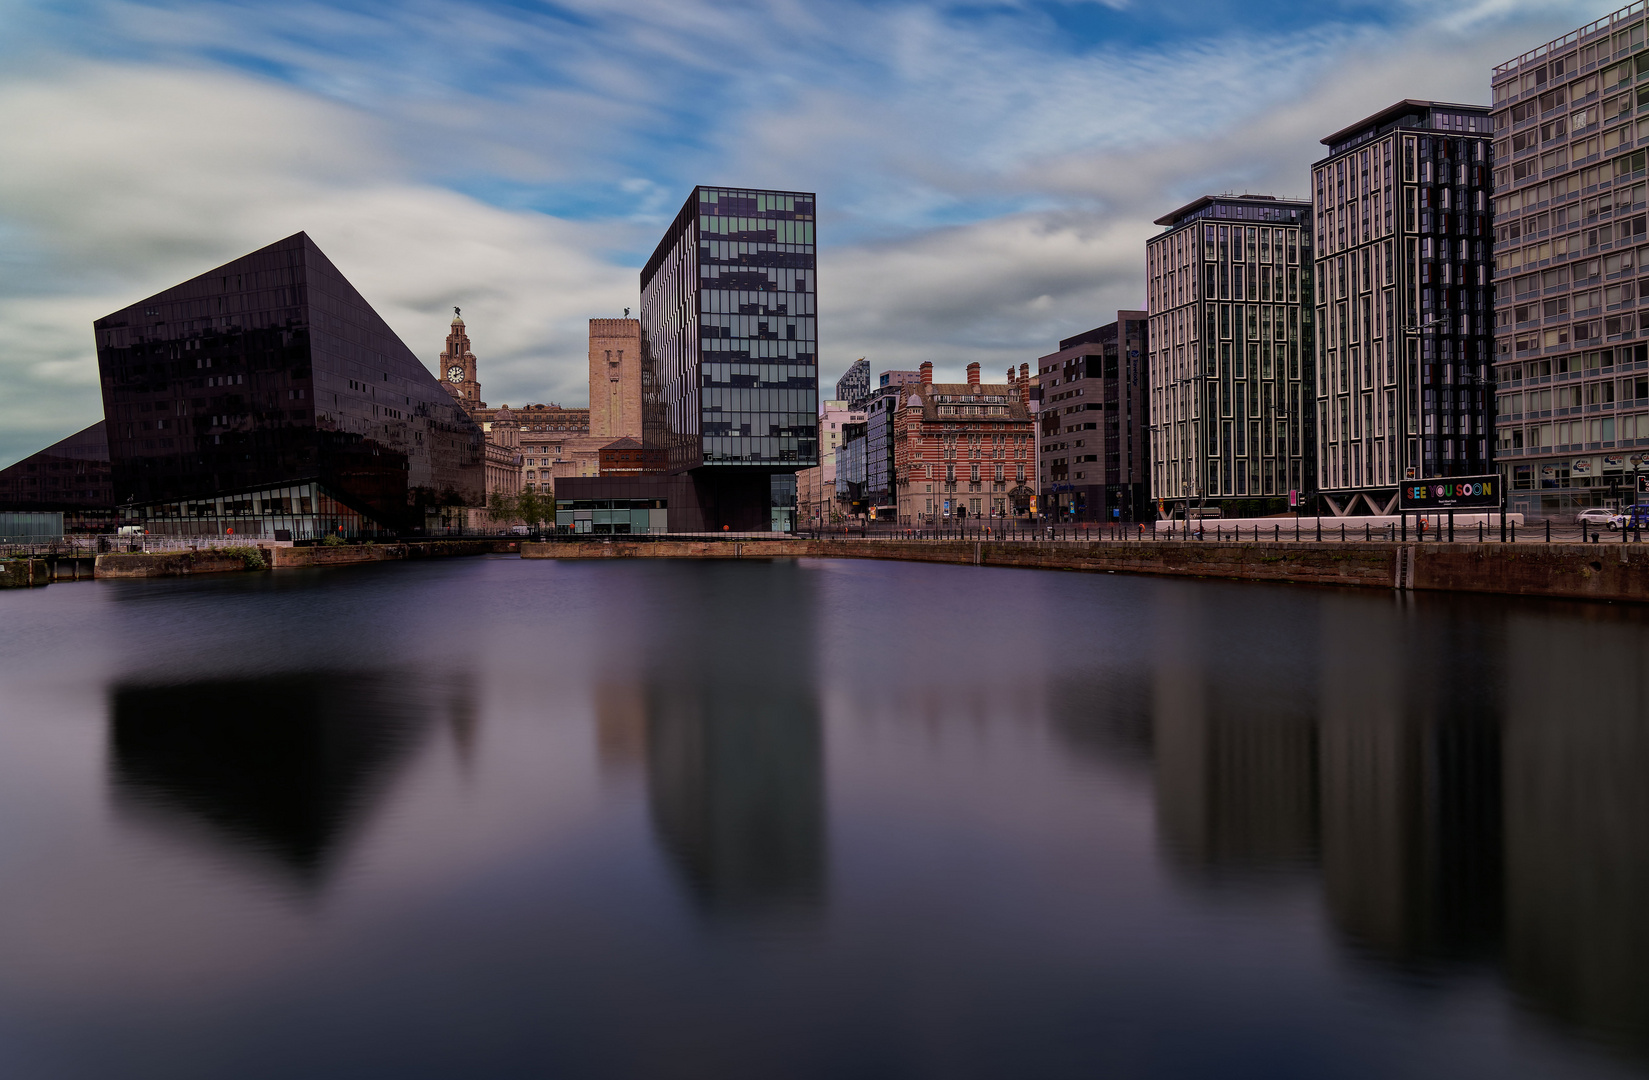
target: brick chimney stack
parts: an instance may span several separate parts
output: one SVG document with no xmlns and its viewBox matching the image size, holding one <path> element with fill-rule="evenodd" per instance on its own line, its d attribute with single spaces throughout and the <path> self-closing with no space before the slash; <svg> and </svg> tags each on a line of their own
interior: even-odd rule
<svg viewBox="0 0 1649 1080">
<path fill-rule="evenodd" d="M 923 362 L 919 367 L 921 382 L 924 388 L 931 388 L 933 381 L 933 366 L 931 362 Z"/>
<path fill-rule="evenodd" d="M 977 392 L 980 385 L 980 376 L 981 368 L 979 362 L 972 362 L 967 367 L 967 380 L 970 391 Z"/>
<path fill-rule="evenodd" d="M 1028 407 L 1030 400 L 1030 391 L 1029 368 L 1028 363 L 1021 363 L 1018 386 L 1020 402 Z"/>
</svg>

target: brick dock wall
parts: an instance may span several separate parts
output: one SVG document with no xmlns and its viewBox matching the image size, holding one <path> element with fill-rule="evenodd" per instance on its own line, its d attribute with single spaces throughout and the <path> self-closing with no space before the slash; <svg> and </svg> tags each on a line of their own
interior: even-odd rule
<svg viewBox="0 0 1649 1080">
<path fill-rule="evenodd" d="M 1382 543 L 1034 542 L 854 540 L 631 541 L 612 539 L 521 544 L 522 558 L 762 558 L 785 557 L 864 558 L 1093 572 L 1113 572 L 1392 589 L 1396 586 L 1399 551 L 1405 548 L 1413 555 L 1413 589 L 1604 600 L 1649 601 L 1649 545 L 1617 544 Z"/>
</svg>

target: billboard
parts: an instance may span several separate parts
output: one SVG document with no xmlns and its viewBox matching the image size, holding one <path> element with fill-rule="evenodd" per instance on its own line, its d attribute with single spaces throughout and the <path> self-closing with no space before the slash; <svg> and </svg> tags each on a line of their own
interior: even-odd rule
<svg viewBox="0 0 1649 1080">
<path fill-rule="evenodd" d="M 1425 512 L 1454 509 L 1497 509 L 1502 503 L 1502 478 L 1496 474 L 1483 476 L 1440 478 L 1416 482 L 1406 482 L 1399 487 L 1399 510 Z"/>
</svg>

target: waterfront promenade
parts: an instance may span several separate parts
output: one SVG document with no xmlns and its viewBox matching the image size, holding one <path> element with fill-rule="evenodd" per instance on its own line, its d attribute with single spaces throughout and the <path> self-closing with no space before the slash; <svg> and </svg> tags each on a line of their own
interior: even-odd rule
<svg viewBox="0 0 1649 1080">
<path fill-rule="evenodd" d="M 1206 528 L 1202 539 L 1164 531 L 1141 539 L 1137 528 L 1069 526 L 1005 536 L 981 531 L 856 535 L 820 533 L 812 536 L 565 536 L 547 540 L 495 538 L 336 546 L 280 546 L 102 554 L 97 556 L 55 555 L 11 562 L 0 580 L 17 587 L 72 580 L 198 576 L 202 574 L 344 566 L 469 555 L 516 555 L 525 559 L 732 559 L 827 558 L 887 560 L 1098 573 L 1124 573 L 1420 591 L 1447 591 L 1649 603 L 1649 547 L 1629 533 L 1581 534 L 1577 528 L 1520 528 L 1515 542 L 1500 542 L 1492 529 L 1457 525 L 1453 542 L 1431 530 L 1425 540 L 1372 526 L 1306 532 L 1287 530 Z"/>
</svg>

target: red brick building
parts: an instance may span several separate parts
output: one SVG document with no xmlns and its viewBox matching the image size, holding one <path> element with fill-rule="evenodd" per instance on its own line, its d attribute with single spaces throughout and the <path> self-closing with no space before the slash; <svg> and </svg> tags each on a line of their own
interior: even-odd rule
<svg viewBox="0 0 1649 1080">
<path fill-rule="evenodd" d="M 920 383 L 903 388 L 893 417 L 898 517 L 901 524 L 918 525 L 946 520 L 999 518 L 1027 511 L 1035 478 L 1035 430 L 1029 409 L 1030 383 L 1028 368 L 1016 376 L 1010 367 L 1005 384 L 981 384 L 979 364 L 969 364 L 966 384 L 933 384 L 931 362 L 920 366 Z"/>
</svg>

